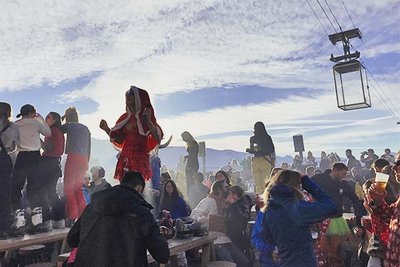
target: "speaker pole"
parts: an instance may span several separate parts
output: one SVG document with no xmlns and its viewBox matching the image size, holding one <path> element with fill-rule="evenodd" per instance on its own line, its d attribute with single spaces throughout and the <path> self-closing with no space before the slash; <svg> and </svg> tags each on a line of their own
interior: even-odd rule
<svg viewBox="0 0 400 267">
<path fill-rule="evenodd" d="M 206 150 L 206 146 L 205 141 L 203 141 L 198 143 L 199 145 L 199 156 L 202 157 L 203 166 L 202 167 L 204 177 L 206 178 L 206 153 L 207 155 Z"/>
<path fill-rule="evenodd" d="M 206 156 L 201 157 L 203 158 L 203 176 L 206 177 Z"/>
</svg>

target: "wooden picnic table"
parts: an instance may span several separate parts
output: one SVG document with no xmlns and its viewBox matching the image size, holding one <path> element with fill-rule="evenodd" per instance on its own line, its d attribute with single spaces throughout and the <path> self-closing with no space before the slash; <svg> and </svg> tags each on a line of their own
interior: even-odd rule
<svg viewBox="0 0 400 267">
<path fill-rule="evenodd" d="M 217 239 L 217 235 L 215 232 L 211 232 L 206 236 L 199 237 L 195 236 L 187 239 L 174 239 L 168 240 L 170 251 L 170 262 L 173 267 L 178 266 L 177 261 L 177 257 L 176 259 L 177 254 L 184 252 L 191 249 L 201 247 L 202 249 L 202 253 L 201 266 L 203 267 L 207 266 L 210 260 L 214 260 L 213 246 L 213 242 Z M 69 257 L 69 253 L 58 255 L 57 260 L 57 267 L 62 265 L 63 262 Z M 155 261 L 148 251 L 147 258 L 149 263 L 155 262 Z M 165 264 L 160 264 L 160 266 L 165 266 Z"/>
<path fill-rule="evenodd" d="M 63 248 L 66 243 L 66 238 L 70 228 L 63 229 L 56 229 L 49 232 L 36 234 L 32 235 L 25 235 L 22 237 L 6 239 L 7 240 L 0 240 L 0 252 L 2 252 L 19 249 L 20 248 L 43 244 L 63 240 Z"/>
<path fill-rule="evenodd" d="M 180 253 L 187 251 L 191 249 L 200 247 L 202 248 L 202 252 L 201 267 L 207 266 L 210 260 L 210 257 L 213 261 L 214 259 L 213 247 L 213 243 L 217 238 L 217 233 L 211 232 L 206 236 L 199 237 L 195 236 L 187 239 L 174 239 L 168 240 L 170 251 L 170 262 L 173 267 L 178 266 L 176 255 Z M 148 256 L 148 262 L 154 262 L 154 260 L 149 253 Z M 160 266 L 165 266 L 164 264 L 160 264 Z"/>
</svg>

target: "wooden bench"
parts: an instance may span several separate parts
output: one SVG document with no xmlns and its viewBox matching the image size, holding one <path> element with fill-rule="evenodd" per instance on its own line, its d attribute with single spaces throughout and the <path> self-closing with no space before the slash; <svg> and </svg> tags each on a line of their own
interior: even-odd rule
<svg viewBox="0 0 400 267">
<path fill-rule="evenodd" d="M 201 247 L 202 251 L 201 267 L 205 267 L 209 264 L 210 260 L 214 260 L 213 251 L 213 242 L 217 239 L 217 234 L 214 232 L 210 232 L 209 235 L 200 237 L 193 237 L 186 239 L 174 239 L 168 240 L 170 251 L 170 261 L 172 266 L 177 266 L 177 260 L 176 258 L 177 254 L 184 252 L 191 249 Z M 61 267 L 63 262 L 65 262 L 68 258 L 70 253 L 66 253 L 58 256 L 57 259 L 57 267 Z M 148 251 L 147 258 L 149 263 L 155 262 L 155 261 Z M 160 264 L 160 266 L 165 266 L 165 264 Z"/>
<path fill-rule="evenodd" d="M 206 266 L 209 267 L 236 267 L 237 265 L 235 263 L 226 261 L 215 261 L 210 263 Z"/>
<path fill-rule="evenodd" d="M 63 240 L 63 248 L 66 244 L 66 239 L 70 228 L 66 228 L 64 229 L 56 229 L 49 232 L 32 235 L 24 235 L 23 237 L 6 239 L 7 240 L 0 240 L 0 252 L 4 252 L 18 249 L 31 246 L 37 245 L 41 245 L 47 243 L 59 241 Z"/>
<path fill-rule="evenodd" d="M 19 263 L 21 266 L 25 266 L 33 262 L 38 263 L 42 258 L 43 260 L 44 255 L 43 255 L 45 247 L 44 245 L 33 245 L 35 246 L 24 247 L 19 249 L 18 253 L 20 258 Z"/>
</svg>

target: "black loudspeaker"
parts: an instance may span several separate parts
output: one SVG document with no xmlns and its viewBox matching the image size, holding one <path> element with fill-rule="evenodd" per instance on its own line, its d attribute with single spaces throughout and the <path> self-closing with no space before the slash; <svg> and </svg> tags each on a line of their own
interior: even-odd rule
<svg viewBox="0 0 400 267">
<path fill-rule="evenodd" d="M 204 141 L 202 142 L 200 142 L 198 143 L 199 147 L 199 151 L 198 156 L 203 157 L 207 156 L 206 155 L 206 146 Z"/>
<path fill-rule="evenodd" d="M 305 151 L 304 146 L 303 140 L 303 136 L 301 135 L 296 135 L 294 136 L 293 137 L 294 147 L 294 151 L 297 152 L 301 152 Z"/>
</svg>

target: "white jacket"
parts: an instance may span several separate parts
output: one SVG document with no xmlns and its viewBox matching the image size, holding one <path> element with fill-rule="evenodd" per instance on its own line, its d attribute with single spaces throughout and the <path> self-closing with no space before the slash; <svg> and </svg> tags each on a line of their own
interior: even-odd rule
<svg viewBox="0 0 400 267">
<path fill-rule="evenodd" d="M 39 151 L 41 147 L 40 134 L 45 135 L 43 136 L 47 137 L 51 136 L 51 131 L 47 124 L 44 121 L 42 117 L 38 117 L 34 118 L 23 118 L 15 122 L 15 125 L 17 125 L 19 134 L 19 138 L 18 151 Z"/>
<path fill-rule="evenodd" d="M 203 228 L 208 229 L 209 229 L 209 216 L 212 215 L 218 215 L 218 211 L 215 199 L 211 198 L 212 197 L 207 197 L 200 201 L 198 205 L 193 209 L 191 214 L 190 217 L 201 224 Z M 230 243 L 231 241 L 229 237 L 225 234 L 220 232 L 216 232 L 217 234 L 217 238 L 214 242 L 215 244 L 219 244 Z"/>
</svg>

